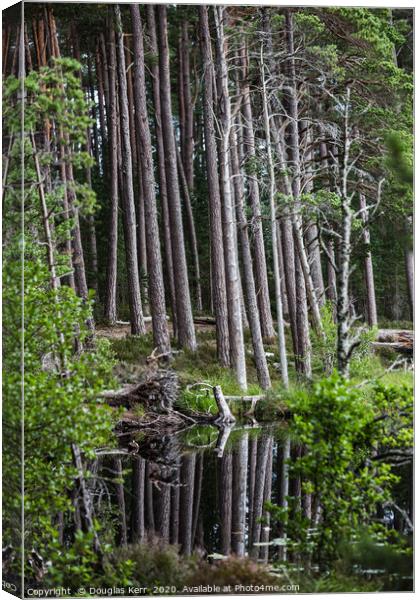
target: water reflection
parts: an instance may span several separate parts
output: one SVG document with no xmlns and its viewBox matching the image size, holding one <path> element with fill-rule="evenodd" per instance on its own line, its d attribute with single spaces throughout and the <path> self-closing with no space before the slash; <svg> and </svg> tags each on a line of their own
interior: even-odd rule
<svg viewBox="0 0 420 600">
<path fill-rule="evenodd" d="M 178 545 L 180 553 L 187 556 L 195 552 L 203 557 L 234 554 L 240 557 L 247 555 L 260 562 L 267 562 L 274 558 L 285 561 L 287 549 L 279 541 L 285 534 L 280 525 L 270 523 L 270 515 L 265 508 L 266 502 L 271 501 L 284 508 L 293 496 L 293 511 L 302 512 L 314 528 L 319 523 L 321 514 L 319 498 L 305 492 L 300 476 L 291 474 L 290 465 L 304 452 L 303 447 L 290 439 L 286 422 L 275 428 L 238 426 L 219 429 L 211 426 L 194 426 L 178 434 L 128 434 L 121 437 L 121 449 L 124 454 L 101 457 L 101 462 L 96 465 L 97 483 L 107 481 L 107 494 L 95 493 L 96 515 L 103 513 L 105 500 L 119 522 L 117 544 L 137 543 L 154 538 Z M 268 543 L 276 538 L 275 546 Z"/>
<path fill-rule="evenodd" d="M 268 561 L 270 536 L 269 515 L 264 509 L 265 502 L 269 500 L 284 504 L 289 493 L 289 484 L 287 460 L 290 453 L 290 441 L 284 432 L 279 439 L 272 429 L 229 427 L 219 429 L 206 426 L 196 426 L 178 435 L 124 436 L 120 442 L 131 454 L 104 457 L 96 467 L 99 476 L 97 480 L 111 480 L 108 501 L 114 510 L 119 526 L 118 544 L 137 543 L 153 537 L 178 545 L 182 554 L 187 555 L 196 552 L 203 556 L 215 554 L 243 556 L 247 554 L 260 561 Z M 105 501 L 101 494 L 95 494 L 97 504 Z M 298 493 L 299 483 L 292 482 Z M 97 506 L 98 514 L 104 506 Z"/>
</svg>

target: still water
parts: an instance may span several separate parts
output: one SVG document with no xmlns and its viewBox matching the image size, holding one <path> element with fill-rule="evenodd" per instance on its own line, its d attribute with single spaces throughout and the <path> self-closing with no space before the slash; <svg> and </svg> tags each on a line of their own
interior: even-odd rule
<svg viewBox="0 0 420 600">
<path fill-rule="evenodd" d="M 264 562 L 268 560 L 269 542 L 273 534 L 270 525 L 270 514 L 263 509 L 268 500 L 283 505 L 288 495 L 300 496 L 303 510 L 309 515 L 314 511 L 310 497 L 301 493 L 301 482 L 288 476 L 288 460 L 299 454 L 299 448 L 291 444 L 285 423 L 275 428 L 242 426 L 222 429 L 206 425 L 191 427 L 179 433 L 132 433 L 120 437 L 121 450 L 128 450 L 130 454 L 104 457 L 97 468 L 101 477 L 112 481 L 112 501 L 119 524 L 119 544 L 136 543 L 154 536 L 179 547 L 181 554 L 188 555 L 195 552 L 203 556 L 235 554 L 239 556 L 249 555 L 255 559 Z M 97 490 L 96 501 L 100 513 L 102 503 L 109 501 L 109 495 Z"/>
<path fill-rule="evenodd" d="M 155 539 L 177 545 L 181 554 L 187 556 L 194 553 L 204 558 L 217 559 L 228 555 L 247 556 L 260 563 L 275 562 L 293 559 L 287 552 L 281 525 L 272 521 L 266 507 L 268 501 L 285 508 L 290 497 L 295 498 L 294 510 L 298 510 L 310 520 L 312 528 L 322 527 L 319 505 L 312 495 L 304 493 L 300 477 L 291 475 L 290 466 L 302 454 L 302 446 L 290 437 L 286 421 L 269 426 L 238 425 L 222 428 L 206 425 L 194 425 L 176 433 L 150 430 L 119 435 L 119 450 L 102 457 L 95 465 L 97 486 L 93 493 L 96 515 L 109 510 L 118 523 L 118 546 Z M 391 528 L 404 532 L 404 522 L 397 512 L 378 510 L 378 519 Z M 409 589 L 413 578 L 406 573 L 396 589 Z M 358 572 L 369 577 L 374 571 L 360 567 Z M 411 490 L 411 476 L 405 483 Z M 380 568 L 375 573 L 385 572 Z"/>
</svg>

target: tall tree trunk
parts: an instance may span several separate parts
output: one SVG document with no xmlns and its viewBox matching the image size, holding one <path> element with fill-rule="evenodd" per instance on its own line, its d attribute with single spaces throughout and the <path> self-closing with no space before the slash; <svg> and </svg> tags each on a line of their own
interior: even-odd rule
<svg viewBox="0 0 420 600">
<path fill-rule="evenodd" d="M 275 334 L 271 312 L 269 288 L 268 283 L 266 258 L 263 233 L 260 197 L 258 179 L 254 174 L 248 176 L 249 199 L 252 211 L 252 231 L 254 243 L 255 280 L 262 333 L 264 338 L 274 338 Z M 243 72 L 242 92 L 243 96 L 242 106 L 245 126 L 243 132 L 244 160 L 247 162 L 255 161 L 256 155 L 254 131 L 254 121 L 252 112 L 250 90 L 248 80 L 248 61 L 247 48 L 244 42 L 243 47 L 241 61 Z"/>
<path fill-rule="evenodd" d="M 116 79 L 116 65 L 115 32 L 111 25 L 109 37 L 109 102 L 107 111 L 108 115 L 109 139 L 109 153 L 110 175 L 109 179 L 110 189 L 110 207 L 108 237 L 108 253 L 106 273 L 105 295 L 104 306 L 104 318 L 109 324 L 114 325 L 117 319 L 117 305 L 116 301 L 117 285 L 117 263 L 118 241 L 118 154 L 117 146 L 118 144 L 117 129 L 117 102 Z"/>
<path fill-rule="evenodd" d="M 370 247 L 370 233 L 368 223 L 368 216 L 366 206 L 366 199 L 364 194 L 360 193 L 359 196 L 361 215 L 363 226 L 364 259 L 364 271 L 366 291 L 367 309 L 367 318 L 369 326 L 373 327 L 377 326 L 377 313 L 374 278 L 372 258 Z"/>
<path fill-rule="evenodd" d="M 183 74 L 182 80 L 183 86 L 183 92 L 185 116 L 185 122 L 184 143 L 182 151 L 182 159 L 186 178 L 189 190 L 192 191 L 194 186 L 193 151 L 194 146 L 193 129 L 193 105 L 191 91 L 190 62 L 190 47 L 188 31 L 189 23 L 184 20 L 181 25 L 182 34 L 181 39 L 182 68 Z"/>
<path fill-rule="evenodd" d="M 237 142 L 235 133 L 232 129 L 231 136 L 231 148 L 230 146 L 232 169 L 232 173 L 238 224 L 238 231 L 242 255 L 246 302 L 250 329 L 258 380 L 260 385 L 263 389 L 267 389 L 271 387 L 271 382 L 263 342 L 260 321 L 260 315 L 258 308 L 250 246 L 248 234 L 248 226 L 244 204 L 244 186 L 239 164 L 237 148 Z"/>
<path fill-rule="evenodd" d="M 204 74 L 204 85 L 203 96 L 205 148 L 207 175 L 207 183 L 209 198 L 210 228 L 211 256 L 211 268 L 212 296 L 216 322 L 217 355 L 220 362 L 223 366 L 228 366 L 230 362 L 230 352 L 227 305 L 225 270 L 225 262 L 222 225 L 220 189 L 217 167 L 217 153 L 213 112 L 213 85 L 214 73 L 210 34 L 209 29 L 207 7 L 199 5 L 198 9 L 200 22 L 200 37 Z"/>
<path fill-rule="evenodd" d="M 240 278 L 235 231 L 236 219 L 233 208 L 230 183 L 229 145 L 232 122 L 231 108 L 228 84 L 228 72 L 225 54 L 224 15 L 225 7 L 213 6 L 214 11 L 216 34 L 216 58 L 218 86 L 220 90 L 218 104 L 220 111 L 221 145 L 221 158 L 220 169 L 223 203 L 225 254 L 226 281 L 228 304 L 231 364 L 235 371 L 237 380 L 240 387 L 245 390 L 247 386 L 247 381 L 243 327 L 241 312 L 240 285 Z"/>
<path fill-rule="evenodd" d="M 158 347 L 160 353 L 170 352 L 170 341 L 166 318 L 166 308 L 159 235 L 159 230 L 156 203 L 154 174 L 151 139 L 147 112 L 142 25 L 140 16 L 139 5 L 130 4 L 133 30 L 134 62 L 135 75 L 134 80 L 134 93 L 136 124 L 136 130 L 139 141 L 140 162 L 141 174 L 143 185 L 147 250 L 147 263 L 149 278 L 149 289 L 154 345 Z"/>
<path fill-rule="evenodd" d="M 312 374 L 311 365 L 309 330 L 306 290 L 304 275 L 304 268 L 301 263 L 302 255 L 301 241 L 303 246 L 301 219 L 294 214 L 299 211 L 300 204 L 301 182 L 299 142 L 299 122 L 294 53 L 295 49 L 294 42 L 294 28 L 292 11 L 288 8 L 285 15 L 286 19 L 286 40 L 288 55 L 287 67 L 288 89 L 288 110 L 290 119 L 289 128 L 289 139 L 290 155 L 293 168 L 292 190 L 295 204 L 292 210 L 292 220 L 295 245 L 299 258 L 295 263 L 296 299 L 296 317 L 298 344 L 297 367 L 298 372 L 303 374 L 306 378 L 310 379 Z"/>
<path fill-rule="evenodd" d="M 166 6 L 160 4 L 157 8 L 158 20 L 158 35 L 161 109 L 163 140 L 164 144 L 167 187 L 169 198 L 169 211 L 171 226 L 174 277 L 176 296 L 178 338 L 180 345 L 194 351 L 197 348 L 193 319 L 188 279 L 187 264 L 185 252 L 182 216 L 176 158 L 176 152 L 172 112 L 170 84 L 169 56 Z"/>
<path fill-rule="evenodd" d="M 321 258 L 318 227 L 316 223 L 311 220 L 306 225 L 305 238 L 311 277 L 315 294 L 316 301 L 321 308 L 325 302 L 325 297 Z M 301 121 L 301 127 L 305 150 L 303 157 L 304 161 L 303 189 L 306 194 L 313 193 L 313 162 L 314 158 L 313 145 L 311 126 L 309 121 Z"/>
<path fill-rule="evenodd" d="M 283 384 L 287 387 L 289 382 L 284 325 L 283 307 L 280 277 L 280 264 L 277 239 L 278 229 L 275 202 L 275 181 L 274 164 L 272 155 L 269 114 L 268 109 L 268 102 L 266 90 L 266 84 L 264 68 L 264 64 L 261 60 L 261 74 L 263 94 L 263 102 L 264 124 L 267 150 L 267 154 L 270 183 L 270 190 L 269 194 L 270 202 L 270 211 L 273 263 L 273 267 L 275 286 L 277 326 L 278 344 L 281 372 Z"/>
<path fill-rule="evenodd" d="M 119 92 L 120 98 L 120 106 L 122 165 L 124 187 L 123 196 L 123 218 L 128 286 L 130 313 L 131 331 L 133 335 L 145 334 L 145 329 L 142 308 L 137 257 L 137 248 L 136 225 L 132 165 L 132 158 L 130 140 L 129 115 L 125 59 L 120 6 L 115 4 L 114 9 L 116 20 Z"/>
<path fill-rule="evenodd" d="M 350 128 L 349 121 L 350 99 L 350 88 L 347 88 L 346 103 L 344 108 L 343 163 L 340 194 L 341 206 L 341 214 L 340 239 L 338 257 L 337 290 L 337 347 L 338 371 L 344 377 L 348 378 L 351 354 L 353 349 L 350 334 L 350 303 L 349 288 L 350 268 L 352 219 L 351 197 L 348 192 L 347 186 L 350 167 Z"/>
<path fill-rule="evenodd" d="M 165 153 L 163 141 L 160 95 L 160 81 L 158 59 L 158 51 L 156 33 L 155 14 L 153 5 L 147 5 L 146 10 L 147 16 L 149 51 L 152 55 L 154 59 L 150 68 L 152 77 L 152 83 L 156 142 L 159 189 L 159 197 L 161 206 L 165 264 L 167 284 L 167 289 L 169 289 L 171 310 L 172 310 L 173 332 L 175 337 L 177 328 L 176 299 L 172 250 L 172 244 L 169 217 L 168 199 L 165 166 Z"/>
<path fill-rule="evenodd" d="M 187 221 L 187 227 L 190 243 L 194 269 L 194 282 L 195 292 L 196 308 L 200 313 L 202 310 L 201 279 L 199 257 L 196 229 L 188 183 L 186 177 L 182 160 L 179 150 L 176 147 L 178 173 L 185 205 Z"/>
</svg>

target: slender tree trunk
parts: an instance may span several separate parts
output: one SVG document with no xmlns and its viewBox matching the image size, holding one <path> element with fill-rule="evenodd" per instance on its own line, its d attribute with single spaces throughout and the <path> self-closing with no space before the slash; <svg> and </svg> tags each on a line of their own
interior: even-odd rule
<svg viewBox="0 0 420 600">
<path fill-rule="evenodd" d="M 117 39 L 118 73 L 120 100 L 121 140 L 122 150 L 122 168 L 124 185 L 123 202 L 123 217 L 128 285 L 131 329 L 132 334 L 137 335 L 146 333 L 143 317 L 138 269 L 137 254 L 136 222 L 135 215 L 132 163 L 132 158 L 130 142 L 129 115 L 127 91 L 127 82 L 125 72 L 125 62 L 121 15 L 119 5 L 114 5 L 116 23 Z"/>
<path fill-rule="evenodd" d="M 341 205 L 341 216 L 340 239 L 338 259 L 337 288 L 337 348 L 338 370 L 342 376 L 348 378 L 352 346 L 350 336 L 350 305 L 349 288 L 350 266 L 352 217 L 351 198 L 348 193 L 347 184 L 347 180 L 349 171 L 350 135 L 349 117 L 350 93 L 350 88 L 347 88 L 347 94 L 345 106 L 343 152 L 343 164 L 340 195 Z"/>
<path fill-rule="evenodd" d="M 185 250 L 181 207 L 176 159 L 176 152 L 171 101 L 168 39 L 167 34 L 167 10 L 165 5 L 157 5 L 158 21 L 158 34 L 161 112 L 163 139 L 164 144 L 167 187 L 169 198 L 169 211 L 171 226 L 174 278 L 176 295 L 178 338 L 181 345 L 194 351 L 197 347 L 191 305 Z"/>
<path fill-rule="evenodd" d="M 104 83 L 103 76 L 104 68 L 102 63 L 102 59 L 98 42 L 95 51 L 95 62 L 96 70 L 97 88 L 98 98 L 99 114 L 102 149 L 102 167 L 105 168 L 104 152 L 107 141 L 107 121 L 105 111 L 105 104 Z"/>
<path fill-rule="evenodd" d="M 220 169 L 223 203 L 225 254 L 226 282 L 228 305 L 231 365 L 235 371 L 237 380 L 240 387 L 245 390 L 247 386 L 247 381 L 243 327 L 241 312 L 240 289 L 240 278 L 237 247 L 235 237 L 236 217 L 234 213 L 230 185 L 229 144 L 232 119 L 228 83 L 228 72 L 225 54 L 224 15 L 225 7 L 213 6 L 214 11 L 216 34 L 216 54 L 217 78 L 219 82 L 220 94 L 218 105 L 220 109 L 221 143 L 221 158 Z"/>
<path fill-rule="evenodd" d="M 295 263 L 296 299 L 296 316 L 298 345 L 297 366 L 298 372 L 303 374 L 306 378 L 310 379 L 312 374 L 311 363 L 308 314 L 307 305 L 305 279 L 311 274 L 306 272 L 302 263 L 304 251 L 301 221 L 294 213 L 299 211 L 300 203 L 301 183 L 299 143 L 299 123 L 294 54 L 295 50 L 294 43 L 294 28 L 292 11 L 288 8 L 285 15 L 286 19 L 286 37 L 287 49 L 289 57 L 287 63 L 288 89 L 288 107 L 290 120 L 289 127 L 289 138 L 290 152 L 293 169 L 292 189 L 295 205 L 292 210 L 292 222 L 295 245 L 299 259 Z M 312 309 L 317 310 L 317 301 Z"/>
<path fill-rule="evenodd" d="M 248 226 L 244 204 L 244 186 L 242 176 L 240 171 L 235 132 L 232 129 L 231 136 L 231 156 L 233 185 L 235 193 L 235 201 L 237 214 L 239 239 L 242 252 L 242 259 L 247 309 L 255 362 L 259 384 L 263 389 L 267 389 L 271 387 L 271 382 L 263 342 L 258 308 L 250 246 L 248 234 Z"/>
<path fill-rule="evenodd" d="M 189 24 L 188 21 L 183 21 L 181 25 L 182 32 L 181 43 L 182 64 L 183 78 L 182 76 L 185 117 L 185 123 L 184 144 L 182 153 L 182 157 L 186 179 L 190 192 L 194 189 L 193 149 L 194 147 L 193 126 L 193 105 L 191 91 L 190 62 L 190 47 L 188 31 Z"/>
<path fill-rule="evenodd" d="M 151 138 L 150 134 L 146 101 L 146 90 L 144 64 L 144 55 L 142 27 L 139 5 L 130 4 L 133 32 L 134 60 L 135 75 L 134 80 L 134 94 L 136 122 L 136 130 L 139 142 L 141 176 L 143 184 L 147 254 L 149 281 L 149 289 L 154 344 L 162 354 L 170 351 L 170 341 L 166 318 L 165 292 L 164 288 L 157 213 L 155 191 L 155 186 Z"/>
<path fill-rule="evenodd" d="M 168 199 L 165 166 L 165 153 L 163 141 L 160 95 L 160 81 L 158 59 L 158 54 L 154 6 L 148 4 L 146 8 L 147 16 L 149 50 L 154 59 L 150 68 L 152 77 L 152 84 L 154 108 L 155 132 L 156 138 L 159 193 L 162 215 L 162 224 L 164 247 L 164 251 L 167 285 L 170 295 L 170 302 L 172 311 L 173 331 L 175 337 L 176 335 L 177 326 L 176 299 L 172 250 L 172 244 L 169 217 Z"/>
<path fill-rule="evenodd" d="M 318 227 L 315 222 L 309 221 L 306 225 L 305 238 L 310 272 L 317 304 L 321 307 L 325 302 L 325 297 L 321 258 Z M 301 121 L 301 128 L 305 142 L 304 163 L 303 187 L 305 194 L 313 193 L 313 163 L 314 157 L 311 126 L 308 121 Z"/>
<path fill-rule="evenodd" d="M 104 318 L 109 324 L 114 325 L 117 319 L 117 305 L 116 301 L 117 285 L 117 264 L 118 242 L 118 152 L 117 147 L 118 143 L 117 130 L 117 104 L 116 81 L 116 66 L 115 33 L 111 25 L 109 36 L 109 94 L 108 115 L 109 137 L 109 152 L 110 174 L 109 180 L 110 186 L 110 207 L 108 237 L 108 250 L 105 291 L 104 312 Z"/>
<path fill-rule="evenodd" d="M 90 260 L 90 264 L 92 272 L 92 287 L 96 293 L 96 300 L 99 300 L 98 268 L 97 239 L 96 235 L 95 218 L 93 214 L 88 214 L 88 235 Z M 89 188 L 92 189 L 92 176 L 91 167 L 86 167 L 86 177 Z M 87 146 L 86 150 L 91 157 L 91 147 L 90 132 L 88 129 L 86 135 Z"/>
<path fill-rule="evenodd" d="M 270 202 L 271 233 L 272 239 L 273 267 L 275 286 L 276 306 L 277 326 L 278 344 L 281 372 L 283 384 L 287 387 L 289 382 L 284 325 L 282 295 L 280 277 L 280 264 L 278 252 L 277 235 L 277 219 L 275 203 L 275 180 L 274 165 L 271 147 L 270 123 L 269 118 L 264 67 L 261 51 L 261 73 L 263 93 L 263 103 L 264 123 L 267 151 L 268 166 L 270 179 L 270 190 L 269 194 Z"/>
<path fill-rule="evenodd" d="M 213 84 L 214 74 L 210 35 L 209 30 L 207 7 L 201 5 L 198 9 L 200 21 L 200 36 L 204 73 L 204 88 L 203 95 L 205 148 L 209 202 L 210 224 L 212 297 L 216 322 L 217 353 L 220 363 L 224 366 L 230 365 L 230 352 L 225 271 L 225 263 L 223 239 L 220 190 L 217 166 L 217 153 L 213 112 Z"/>
<path fill-rule="evenodd" d="M 252 174 L 248 176 L 249 199 L 252 211 L 252 231 L 254 243 L 255 280 L 262 332 L 263 338 L 275 338 L 275 333 L 271 312 L 269 287 L 268 286 L 267 268 L 263 233 L 261 209 L 259 186 L 257 176 Z M 244 159 L 247 162 L 255 161 L 256 156 L 254 130 L 254 121 L 252 112 L 250 90 L 248 82 L 248 62 L 247 49 L 244 42 L 241 61 L 243 72 L 243 83 L 242 83 L 244 127 L 243 135 Z"/>
<path fill-rule="evenodd" d="M 179 150 L 176 147 L 177 157 L 178 174 L 181 186 L 186 211 L 187 223 L 187 228 L 189 237 L 194 268 L 194 282 L 195 292 L 196 308 L 200 313 L 202 310 L 201 279 L 198 247 L 195 223 L 192 206 L 188 183 L 186 177 L 182 160 Z"/>
<path fill-rule="evenodd" d="M 363 227 L 364 259 L 364 270 L 366 290 L 367 308 L 367 318 L 369 326 L 373 327 L 377 326 L 377 313 L 374 278 L 372 258 L 370 247 L 370 234 L 368 224 L 367 225 L 368 217 L 366 207 L 366 197 L 360 192 L 359 197 L 360 207 Z"/>
</svg>

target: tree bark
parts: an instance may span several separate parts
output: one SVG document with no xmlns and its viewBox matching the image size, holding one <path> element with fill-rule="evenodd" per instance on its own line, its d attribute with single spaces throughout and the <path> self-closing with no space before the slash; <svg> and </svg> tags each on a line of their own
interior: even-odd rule
<svg viewBox="0 0 420 600">
<path fill-rule="evenodd" d="M 196 308 L 198 312 L 201 312 L 203 307 L 202 304 L 201 281 L 200 267 L 198 247 L 195 223 L 189 188 L 180 152 L 176 147 L 178 173 L 185 205 L 187 221 L 187 228 L 190 242 L 194 271 L 194 282 L 195 292 Z"/>
<path fill-rule="evenodd" d="M 147 263 L 149 279 L 149 292 L 154 344 L 158 349 L 159 353 L 165 353 L 170 351 L 170 342 L 166 316 L 165 292 L 164 287 L 156 202 L 152 147 L 148 118 L 146 99 L 146 90 L 144 64 L 144 53 L 142 27 L 139 5 L 130 4 L 133 32 L 134 66 L 135 71 L 134 84 L 134 91 L 136 130 L 139 142 L 139 155 L 144 197 L 145 224 L 147 247 Z"/>
<path fill-rule="evenodd" d="M 378 322 L 377 317 L 376 299 L 372 257 L 370 246 L 370 233 L 367 221 L 368 221 L 368 216 L 366 206 L 366 198 L 361 192 L 359 195 L 360 208 L 363 227 L 364 259 L 364 270 L 366 291 L 367 309 L 367 320 L 370 327 L 376 327 Z"/>
<path fill-rule="evenodd" d="M 228 72 L 225 54 L 225 48 L 226 42 L 224 32 L 224 7 L 214 6 L 214 11 L 216 34 L 216 64 L 217 68 L 216 75 L 218 82 L 219 93 L 218 104 L 220 112 L 221 146 L 221 154 L 220 173 L 223 203 L 222 203 L 224 222 L 225 264 L 229 322 L 230 348 L 231 363 L 236 375 L 239 386 L 245 390 L 247 386 L 247 380 L 243 326 L 241 312 L 240 285 L 240 278 L 235 230 L 236 224 L 236 217 L 234 213 L 232 199 L 230 182 L 229 145 L 232 122 L 231 107 L 228 84 Z"/>
<path fill-rule="evenodd" d="M 209 198 L 211 257 L 211 274 L 213 303 L 216 320 L 216 338 L 218 359 L 223 366 L 228 366 L 230 362 L 230 351 L 225 272 L 225 263 L 223 239 L 220 191 L 217 167 L 217 155 L 213 109 L 213 83 L 214 73 L 210 34 L 209 29 L 207 7 L 201 5 L 198 9 L 200 22 L 200 38 L 204 72 L 204 81 L 203 100 L 205 148 L 207 175 L 207 183 Z"/>
<path fill-rule="evenodd" d="M 244 204 L 244 186 L 239 164 L 237 149 L 236 133 L 232 130 L 231 135 L 231 148 L 230 146 L 232 169 L 233 184 L 235 195 L 235 200 L 238 224 L 238 231 L 242 255 L 242 261 L 246 302 L 248 318 L 254 354 L 254 359 L 259 383 L 263 390 L 271 387 L 271 382 L 264 348 L 257 299 L 248 230 L 248 226 Z"/>
<path fill-rule="evenodd" d="M 153 55 L 153 61 L 150 68 L 152 79 L 152 84 L 157 155 L 157 167 L 159 186 L 159 197 L 161 206 L 165 264 L 167 285 L 165 288 L 169 290 L 172 315 L 173 333 L 176 337 L 177 326 L 176 299 L 172 250 L 172 245 L 169 215 L 167 187 L 165 167 L 165 153 L 163 141 L 160 94 L 160 81 L 158 59 L 158 53 L 154 6 L 148 4 L 146 8 L 147 16 L 149 52 Z"/>
<path fill-rule="evenodd" d="M 167 10 L 165 5 L 157 5 L 158 21 L 158 37 L 160 80 L 160 91 L 163 139 L 165 152 L 165 160 L 167 187 L 169 198 L 169 212 L 171 225 L 174 277 L 176 295 L 177 321 L 177 332 L 180 345 L 195 352 L 197 346 L 193 321 L 184 242 L 184 237 L 176 158 L 176 152 L 172 112 L 170 84 L 169 53 L 167 31 Z"/>
<path fill-rule="evenodd" d="M 264 243 L 259 186 L 257 176 L 253 174 L 248 176 L 248 182 L 249 198 L 252 211 L 252 231 L 254 243 L 255 280 L 261 327 L 263 337 L 268 339 L 276 337 L 271 313 L 270 298 L 268 283 L 266 257 Z M 242 83 L 244 128 L 243 133 L 244 160 L 250 162 L 255 161 L 256 157 L 254 129 L 254 122 L 251 105 L 251 98 L 248 80 L 248 63 L 247 48 L 244 41 L 241 60 L 243 81 Z"/>
<path fill-rule="evenodd" d="M 264 124 L 267 150 L 267 154 L 270 183 L 270 190 L 269 194 L 270 202 L 270 210 L 273 264 L 273 268 L 275 284 L 276 308 L 278 341 L 280 365 L 283 384 L 287 387 L 289 383 L 285 336 L 282 296 L 280 277 L 280 262 L 278 253 L 277 232 L 278 234 L 275 201 L 275 178 L 273 156 L 272 158 L 270 127 L 264 65 L 261 52 L 261 72 L 263 95 L 263 102 Z"/>
<path fill-rule="evenodd" d="M 109 142 L 108 149 L 109 153 L 110 175 L 109 179 L 110 187 L 110 207 L 108 237 L 108 253 L 106 275 L 104 309 L 104 318 L 109 324 L 114 325 L 117 319 L 117 305 L 116 301 L 117 281 L 118 226 L 118 152 L 117 147 L 118 143 L 117 132 L 117 102 L 116 79 L 116 65 L 115 32 L 111 25 L 109 35 L 109 72 L 108 76 L 109 82 L 109 99 L 108 110 Z"/>
<path fill-rule="evenodd" d="M 115 5 L 114 9 L 116 21 L 117 37 L 118 73 L 120 104 L 122 167 L 124 185 L 123 200 L 123 218 L 128 285 L 130 312 L 131 331 L 133 335 L 145 334 L 145 327 L 143 317 L 138 269 L 136 225 L 132 165 L 132 156 L 130 142 L 129 115 L 127 91 L 126 68 L 124 50 L 121 16 L 119 5 Z"/>
<path fill-rule="evenodd" d="M 191 91 L 190 62 L 190 47 L 188 31 L 189 24 L 188 21 L 183 21 L 181 25 L 182 34 L 181 35 L 181 44 L 182 66 L 183 75 L 182 79 L 185 116 L 185 120 L 184 143 L 182 153 L 182 159 L 185 175 L 190 193 L 194 187 L 193 151 L 194 146 L 193 127 L 193 105 Z"/>
</svg>

